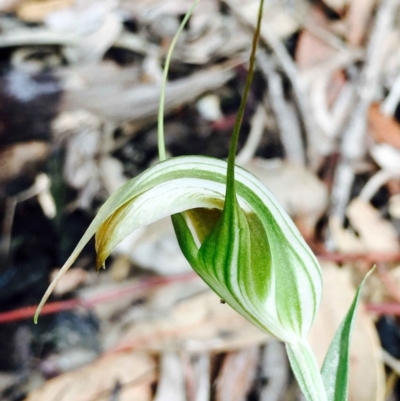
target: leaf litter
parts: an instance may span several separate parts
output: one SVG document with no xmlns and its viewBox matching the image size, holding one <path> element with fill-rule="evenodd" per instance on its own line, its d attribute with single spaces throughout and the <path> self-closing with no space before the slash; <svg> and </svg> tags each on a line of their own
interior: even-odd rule
<svg viewBox="0 0 400 401">
<path fill-rule="evenodd" d="M 1 303 L 0 368 L 0 392 L 3 400 L 156 400 L 185 399 L 197 401 L 301 399 L 293 388 L 286 356 L 279 343 L 257 330 L 223 303 L 194 277 L 180 253 L 167 220 L 137 232 L 116 250 L 107 272 L 93 274 L 94 253 L 88 246 L 53 298 L 39 327 L 32 326 L 30 307 L 37 303 L 53 271 L 62 263 L 101 204 L 119 185 L 157 161 L 155 127 L 163 62 L 169 44 L 190 1 L 146 0 L 11 0 L 0 2 L 0 131 Z M 364 302 L 368 305 L 359 311 L 351 351 L 350 399 L 355 401 L 396 400 L 397 357 L 385 344 L 400 346 L 400 327 L 394 318 L 390 334 L 382 328 L 382 316 L 391 317 L 399 300 L 399 178 L 399 41 L 398 3 L 394 1 L 328 0 L 287 2 L 272 0 L 266 2 L 256 78 L 246 112 L 238 160 L 274 192 L 322 261 L 325 287 L 321 310 L 310 338 L 319 359 L 350 304 L 355 285 L 375 262 L 379 271 L 365 290 Z M 174 53 L 166 99 L 166 142 L 171 155 L 202 154 L 226 158 L 233 119 L 240 99 L 257 7 L 256 0 L 201 1 Z M 384 362 L 395 372 L 385 378 Z"/>
</svg>

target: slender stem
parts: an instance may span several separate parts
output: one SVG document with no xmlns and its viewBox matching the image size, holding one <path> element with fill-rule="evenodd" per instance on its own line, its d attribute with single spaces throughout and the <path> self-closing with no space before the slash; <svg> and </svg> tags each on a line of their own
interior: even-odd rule
<svg viewBox="0 0 400 401">
<path fill-rule="evenodd" d="M 185 15 L 180 25 L 178 30 L 173 39 L 169 48 L 166 59 L 163 72 L 163 76 L 160 99 L 159 105 L 158 120 L 158 148 L 160 162 L 166 159 L 165 141 L 164 128 L 164 120 L 165 98 L 166 86 L 168 75 L 172 54 L 178 39 L 185 26 L 193 12 L 200 0 L 195 0 L 192 5 L 188 10 Z"/>
<path fill-rule="evenodd" d="M 326 401 L 328 400 L 323 381 L 315 356 L 310 346 L 307 341 L 303 339 L 289 343 L 286 343 L 286 347 L 291 367 L 294 374 L 306 400 L 309 401 Z"/>
<path fill-rule="evenodd" d="M 228 199 L 235 194 L 235 181 L 234 170 L 237 147 L 241 126 L 248 97 L 251 85 L 253 79 L 257 47 L 260 35 L 261 24 L 263 11 L 264 0 L 260 0 L 256 30 L 253 37 L 252 48 L 250 56 L 248 73 L 246 79 L 243 95 L 236 118 L 231 140 L 228 159 L 227 176 L 227 183 L 226 198 Z"/>
</svg>

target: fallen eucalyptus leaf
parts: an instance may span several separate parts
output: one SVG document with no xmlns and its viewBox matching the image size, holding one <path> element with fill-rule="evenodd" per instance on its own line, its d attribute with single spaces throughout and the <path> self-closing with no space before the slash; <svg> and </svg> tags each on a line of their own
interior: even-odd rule
<svg viewBox="0 0 400 401">
<path fill-rule="evenodd" d="M 208 290 L 198 294 L 182 299 L 170 308 L 165 308 L 165 303 L 169 303 L 170 295 L 163 289 L 156 292 L 159 303 L 167 297 L 167 301 L 161 306 L 152 307 L 147 314 L 148 318 L 138 321 L 134 321 L 123 328 L 122 338 L 117 345 L 117 349 L 134 349 L 147 350 L 152 353 L 163 352 L 169 350 L 178 350 L 189 353 L 210 352 L 218 353 L 232 351 L 263 344 L 268 341 L 268 336 L 250 323 L 228 306 L 220 303 L 218 297 L 212 292 Z M 188 287 L 188 283 L 180 284 L 171 287 L 174 294 L 181 294 Z"/>
<path fill-rule="evenodd" d="M 216 401 L 243 401 L 247 400 L 248 395 L 257 373 L 257 370 L 259 362 L 259 350 L 256 346 L 251 348 L 243 349 L 239 351 L 229 353 L 225 359 L 222 365 L 221 371 L 217 380 L 216 387 L 216 393 L 215 397 Z"/>
<path fill-rule="evenodd" d="M 155 380 L 156 374 L 154 361 L 146 354 L 135 352 L 129 353 L 119 353 L 106 356 L 95 361 L 91 364 L 77 370 L 59 376 L 47 382 L 41 387 L 30 393 L 25 401 L 40 401 L 47 400 L 68 401 L 72 400 L 77 401 L 93 401 L 91 400 L 105 401 L 109 400 L 117 381 L 121 387 L 119 400 L 124 401 L 132 400 L 139 401 L 152 401 L 151 383 Z"/>
<path fill-rule="evenodd" d="M 368 202 L 360 198 L 356 198 L 352 200 L 347 209 L 347 216 L 353 228 L 357 231 L 358 237 L 364 247 L 364 251 L 371 252 L 394 253 L 399 251 L 398 235 L 392 223 L 381 216 L 380 212 L 376 209 Z"/>
</svg>

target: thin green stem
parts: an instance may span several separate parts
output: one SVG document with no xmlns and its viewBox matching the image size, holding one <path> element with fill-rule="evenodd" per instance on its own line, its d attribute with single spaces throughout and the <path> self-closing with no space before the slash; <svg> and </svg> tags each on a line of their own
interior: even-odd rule
<svg viewBox="0 0 400 401">
<path fill-rule="evenodd" d="M 286 347 L 291 367 L 299 385 L 307 401 L 326 401 L 328 400 L 316 358 L 308 342 L 304 339 L 299 339 L 301 340 L 286 343 Z"/>
<path fill-rule="evenodd" d="M 227 180 L 226 199 L 229 200 L 235 195 L 235 180 L 234 171 L 236 154 L 239 136 L 247 100 L 254 74 L 255 61 L 256 57 L 256 52 L 260 34 L 264 0 L 260 0 L 256 29 L 253 37 L 252 48 L 250 56 L 248 73 L 246 79 L 244 90 L 233 130 L 229 151 L 227 173 Z"/>
<path fill-rule="evenodd" d="M 192 5 L 188 10 L 185 15 L 179 27 L 179 28 L 172 41 L 167 54 L 163 72 L 163 76 L 160 99 L 159 105 L 158 118 L 158 148 L 160 162 L 166 159 L 165 139 L 164 130 L 164 120 L 165 98 L 166 86 L 170 64 L 174 48 L 179 37 L 189 19 L 200 0 L 195 0 Z"/>
</svg>

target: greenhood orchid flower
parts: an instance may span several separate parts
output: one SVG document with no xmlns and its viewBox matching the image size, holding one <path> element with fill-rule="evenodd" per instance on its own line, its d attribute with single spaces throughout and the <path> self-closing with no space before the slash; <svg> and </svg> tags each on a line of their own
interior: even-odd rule
<svg viewBox="0 0 400 401">
<path fill-rule="evenodd" d="M 169 159 L 154 166 L 128 182 L 114 193 L 103 206 L 61 271 L 59 277 L 69 268 L 91 237 L 96 235 L 97 267 L 100 268 L 116 246 L 135 229 L 171 215 L 182 251 L 193 268 L 220 297 L 257 326 L 286 342 L 305 337 L 310 328 L 318 308 L 322 289 L 320 269 L 318 263 L 291 220 L 266 187 L 244 169 L 236 167 L 236 182 L 237 202 L 232 202 L 232 212 L 222 213 L 225 202 L 227 164 L 223 161 L 211 158 L 190 156 Z M 56 283 L 52 284 L 49 294 Z"/>
<path fill-rule="evenodd" d="M 118 189 L 103 205 L 81 240 L 47 291 L 40 305 L 40 309 L 64 273 L 73 263 L 86 244 L 94 234 L 97 254 L 97 268 L 104 266 L 105 261 L 116 246 L 134 230 L 171 215 L 181 249 L 194 270 L 222 299 L 256 326 L 288 344 L 288 349 L 311 358 L 316 378 L 320 374 L 305 339 L 318 309 L 322 290 L 321 272 L 318 262 L 289 217 L 266 187 L 254 176 L 240 167 L 235 167 L 235 192 L 227 190 L 227 162 L 209 157 L 187 156 L 168 159 L 153 166 Z M 319 379 L 311 378 L 312 382 L 322 383 Z M 300 366 L 299 371 L 304 372 L 304 366 Z M 314 400 L 322 400 L 316 396 Z"/>
</svg>

